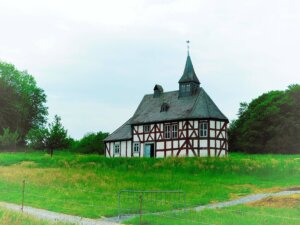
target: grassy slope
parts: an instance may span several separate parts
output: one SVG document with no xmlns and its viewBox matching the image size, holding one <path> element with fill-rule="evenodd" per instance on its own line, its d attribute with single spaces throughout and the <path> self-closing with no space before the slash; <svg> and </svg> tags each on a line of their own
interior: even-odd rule
<svg viewBox="0 0 300 225">
<path fill-rule="evenodd" d="M 143 224 L 152 225 L 182 225 L 189 224 L 230 225 L 234 224 L 245 225 L 255 225 L 259 224 L 270 225 L 300 225 L 300 207 L 299 203 L 300 199 L 300 195 L 291 197 L 287 196 L 283 197 L 275 198 L 271 202 L 272 198 L 268 198 L 255 204 L 241 205 L 238 206 L 220 209 L 206 210 L 198 212 L 190 211 L 179 213 L 165 213 L 161 215 L 147 215 L 142 217 Z M 127 224 L 139 225 L 139 217 L 129 220 L 125 223 Z"/>
<path fill-rule="evenodd" d="M 43 225 L 52 225 L 53 223 L 43 220 L 37 219 L 29 215 L 20 213 L 21 212 L 15 212 L 0 208 L 0 225 Z M 65 223 L 54 223 L 58 225 L 62 225 Z"/>
<path fill-rule="evenodd" d="M 0 201 L 21 203 L 21 180 L 26 179 L 25 205 L 42 208 L 54 211 L 80 215 L 87 217 L 99 217 L 105 215 L 117 215 L 117 194 L 120 189 L 153 190 L 184 190 L 187 194 L 188 205 L 206 204 L 212 202 L 223 201 L 252 193 L 267 191 L 273 191 L 294 186 L 300 186 L 300 155 L 289 156 L 279 155 L 251 155 L 233 154 L 227 158 L 185 158 L 151 159 L 108 159 L 95 155 L 74 155 L 67 153 L 58 153 L 52 158 L 43 153 L 17 153 L 13 154 L 0 154 Z"/>
</svg>

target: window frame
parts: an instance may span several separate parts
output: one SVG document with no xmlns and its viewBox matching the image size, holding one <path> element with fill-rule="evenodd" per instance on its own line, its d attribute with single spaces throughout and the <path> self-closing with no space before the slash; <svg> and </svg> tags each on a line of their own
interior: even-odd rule
<svg viewBox="0 0 300 225">
<path fill-rule="evenodd" d="M 165 124 L 164 127 L 164 138 L 167 139 L 171 139 L 171 124 Z M 167 132 L 167 128 L 168 126 L 168 130 Z M 166 135 L 167 134 L 169 135 Z"/>
<path fill-rule="evenodd" d="M 174 139 L 178 138 L 178 123 L 173 123 L 172 126 L 172 132 L 171 130 L 172 134 L 172 138 Z M 176 129 L 173 128 L 176 127 Z M 177 136 L 174 135 L 175 133 L 176 135 Z"/>
<path fill-rule="evenodd" d="M 114 146 L 114 154 L 120 154 L 121 150 L 120 145 L 120 143 L 115 143 Z M 116 152 L 116 149 L 118 149 L 118 152 Z M 119 148 L 116 148 L 117 147 Z"/>
<path fill-rule="evenodd" d="M 177 121 L 176 123 L 172 123 L 164 124 L 164 139 L 168 139 L 168 140 L 172 139 L 176 139 L 178 138 L 179 130 L 179 125 Z M 173 128 L 176 127 L 176 130 Z M 168 131 L 166 130 L 169 129 Z M 167 135 L 168 134 L 170 135 Z"/>
<path fill-rule="evenodd" d="M 138 142 L 134 142 L 133 145 L 133 153 L 139 153 L 140 151 L 140 143 Z M 138 150 L 136 150 L 136 145 L 137 147 Z"/>
<path fill-rule="evenodd" d="M 208 122 L 206 121 L 202 121 L 204 122 L 200 122 L 199 131 L 199 136 L 202 137 L 208 137 L 208 129 L 209 131 L 208 126 Z"/>
</svg>

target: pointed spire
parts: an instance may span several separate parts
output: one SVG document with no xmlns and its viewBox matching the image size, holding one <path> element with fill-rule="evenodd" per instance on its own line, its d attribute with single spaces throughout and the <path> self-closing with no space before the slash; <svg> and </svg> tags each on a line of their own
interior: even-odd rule
<svg viewBox="0 0 300 225">
<path fill-rule="evenodd" d="M 189 51 L 188 54 L 185 67 L 184 72 L 182 76 L 179 81 L 179 83 L 192 82 L 199 84 L 201 83 L 199 81 L 194 70 L 190 55 L 189 56 Z"/>
<path fill-rule="evenodd" d="M 189 45 L 190 41 L 188 40 L 186 41 L 187 45 L 187 54 L 189 57 L 189 50 L 190 46 Z"/>
</svg>

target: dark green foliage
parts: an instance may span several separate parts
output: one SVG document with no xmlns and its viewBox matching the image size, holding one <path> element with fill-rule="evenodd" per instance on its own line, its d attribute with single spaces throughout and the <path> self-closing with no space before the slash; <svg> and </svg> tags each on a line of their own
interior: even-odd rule
<svg viewBox="0 0 300 225">
<path fill-rule="evenodd" d="M 26 137 L 27 146 L 31 148 L 32 149 L 38 150 L 42 150 L 47 149 L 47 139 L 49 136 L 49 130 L 46 128 L 43 127 L 39 128 L 34 128 L 29 131 Z"/>
<path fill-rule="evenodd" d="M 42 126 L 46 121 L 47 111 L 47 107 L 45 106 L 46 100 L 46 96 L 43 90 L 38 87 L 34 78 L 29 74 L 25 71 L 18 71 L 13 65 L 1 62 L 0 63 L 0 133 L 4 128 L 8 128 L 12 131 L 17 131 L 20 135 L 20 141 L 23 141 L 25 136 L 31 128 L 38 127 Z"/>
<path fill-rule="evenodd" d="M 291 85 L 286 91 L 273 91 L 266 93 L 255 99 L 248 105 L 245 103 L 241 103 L 241 107 L 239 111 L 239 118 L 231 123 L 229 131 L 229 145 L 231 152 L 236 150 L 251 153 L 300 153 L 300 85 Z"/>
<path fill-rule="evenodd" d="M 103 141 L 108 135 L 108 133 L 104 133 L 100 131 L 101 132 L 95 133 L 90 133 L 85 135 L 81 140 L 73 142 L 72 151 L 82 153 L 95 153 L 104 154 L 104 141 Z"/>
<path fill-rule="evenodd" d="M 12 149 L 16 149 L 16 146 L 19 140 L 19 135 L 17 131 L 13 132 L 11 132 L 9 128 L 5 128 L 3 129 L 3 133 L 4 134 L 0 135 L 0 149 L 6 149 L 4 150 Z"/>
<path fill-rule="evenodd" d="M 67 133 L 67 130 L 63 127 L 61 123 L 61 119 L 59 116 L 55 115 L 54 121 L 49 126 L 49 135 L 47 139 L 47 147 L 50 151 L 52 156 L 54 148 L 55 149 L 63 149 L 68 148 L 70 143 L 69 140 Z"/>
</svg>

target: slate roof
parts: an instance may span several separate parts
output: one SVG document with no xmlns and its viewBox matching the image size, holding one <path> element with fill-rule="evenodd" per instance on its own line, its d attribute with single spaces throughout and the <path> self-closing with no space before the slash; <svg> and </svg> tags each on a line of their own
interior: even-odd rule
<svg viewBox="0 0 300 225">
<path fill-rule="evenodd" d="M 131 125 L 137 124 L 141 124 L 157 122 L 191 119 L 217 119 L 221 120 L 228 121 L 227 117 L 222 113 L 203 88 L 200 88 L 198 92 L 194 95 L 188 97 L 184 97 L 178 98 L 179 91 L 175 91 L 162 93 L 158 98 L 154 98 L 152 94 L 145 95 L 133 116 L 133 117 L 105 139 L 105 141 L 120 140 L 131 139 L 132 137 Z M 161 105 L 165 103 L 169 104 L 169 109 L 165 112 L 161 112 Z"/>
<path fill-rule="evenodd" d="M 184 72 L 181 78 L 180 77 L 179 83 L 194 82 L 198 84 L 200 84 L 199 80 L 198 79 L 194 70 L 190 55 L 188 55 L 187 58 L 185 67 Z"/>
<path fill-rule="evenodd" d="M 120 127 L 111 134 L 106 138 L 105 137 L 104 141 L 112 141 L 123 140 L 127 140 L 132 138 L 132 134 L 130 120 L 132 119 L 130 119 L 126 122 Z"/>
</svg>

